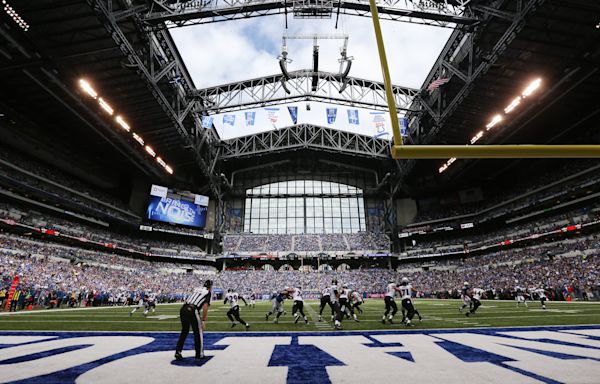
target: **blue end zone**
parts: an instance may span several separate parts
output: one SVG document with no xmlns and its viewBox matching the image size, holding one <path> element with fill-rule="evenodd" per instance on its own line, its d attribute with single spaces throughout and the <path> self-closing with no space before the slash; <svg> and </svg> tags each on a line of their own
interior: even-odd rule
<svg viewBox="0 0 600 384">
<path fill-rule="evenodd" d="M 121 360 L 160 352 L 164 353 L 163 361 L 174 369 L 185 371 L 198 370 L 197 375 L 201 377 L 203 372 L 213 374 L 211 370 L 227 357 L 236 341 L 248 338 L 273 338 L 274 344 L 269 348 L 257 349 L 256 354 L 267 353 L 264 367 L 245 365 L 244 358 L 236 357 L 231 363 L 248 373 L 247 380 L 242 383 L 260 382 L 260 370 L 276 369 L 284 372 L 282 383 L 333 383 L 330 368 L 336 367 L 336 372 L 341 372 L 351 364 L 342 357 L 335 355 L 336 349 L 328 349 L 302 341 L 321 338 L 345 343 L 345 336 L 363 337 L 358 346 L 366 348 L 364 356 L 374 356 L 366 350 L 379 352 L 397 359 L 397 365 L 408 364 L 418 370 L 420 362 L 402 342 L 381 342 L 377 337 L 393 335 L 426 335 L 435 341 L 431 345 L 464 365 L 482 363 L 487 363 L 503 369 L 510 373 L 545 383 L 557 383 L 561 382 L 545 375 L 514 366 L 512 357 L 473 347 L 467 343 L 445 340 L 440 335 L 474 335 L 502 337 L 511 348 L 559 362 L 580 362 L 582 367 L 600 375 L 600 326 L 583 326 L 529 327 L 510 328 L 460 329 L 352 332 L 212 333 L 204 333 L 204 347 L 207 357 L 202 360 L 193 360 L 193 337 L 188 337 L 184 349 L 190 353 L 181 361 L 175 361 L 172 356 L 178 336 L 175 332 L 50 332 L 0 331 L 0 381 L 23 383 L 74 383 L 81 375 L 110 363 L 117 363 Z M 586 336 L 561 333 L 570 337 L 568 341 L 548 339 L 547 333 L 531 340 L 514 336 L 500 335 L 504 332 L 578 331 L 598 331 L 596 335 Z M 115 337 L 113 345 L 119 348 L 119 340 L 125 337 L 143 340 L 139 345 L 114 353 L 95 346 L 99 336 L 106 337 Z M 139 369 L 152 370 L 160 377 L 161 367 L 127 367 L 135 372 Z M 90 355 L 89 361 L 73 366 L 71 362 L 75 353 L 80 359 Z M 510 346 L 511 341 L 530 341 L 532 346 Z M 38 341 L 26 340 L 32 336 L 46 336 L 50 339 Z M 23 377 L 12 381 L 14 371 L 26 372 Z M 115 370 L 114 383 L 125 379 Z M 573 372 L 573 382 L 577 382 L 577 372 Z M 583 355 L 579 351 L 589 351 L 589 356 Z M 230 374 L 230 370 L 223 370 L 223 375 Z M 578 344 L 582 337 L 587 342 Z M 21 342 L 15 336 L 23 337 Z M 373 369 L 378 369 L 374 363 Z"/>
</svg>

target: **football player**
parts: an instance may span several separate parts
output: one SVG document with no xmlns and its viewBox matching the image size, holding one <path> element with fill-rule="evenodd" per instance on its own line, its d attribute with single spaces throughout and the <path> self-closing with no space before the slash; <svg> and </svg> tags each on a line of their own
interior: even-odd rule
<svg viewBox="0 0 600 384">
<path fill-rule="evenodd" d="M 532 291 L 537 295 L 537 296 L 540 301 L 541 304 L 543 309 L 544 309 L 545 311 L 546 307 L 545 303 L 547 299 L 546 292 L 546 290 L 540 286 L 541 287 Z"/>
<path fill-rule="evenodd" d="M 335 329 L 340 330 L 342 321 L 342 315 L 340 307 L 340 301 L 339 303 L 341 293 L 341 289 L 338 289 L 338 281 L 334 279 L 329 289 L 330 295 L 330 300 L 333 311 L 335 314 L 334 323 Z"/>
<path fill-rule="evenodd" d="M 297 323 L 301 315 L 304 320 L 305 324 L 309 324 L 308 319 L 303 310 L 304 301 L 303 300 L 300 287 L 295 287 L 297 288 L 292 288 L 292 301 L 293 299 L 292 315 L 296 321 L 293 322 Z"/>
<path fill-rule="evenodd" d="M 135 308 L 129 313 L 129 316 L 132 317 L 135 312 L 141 308 L 145 306 L 144 301 L 145 303 L 143 291 L 142 293 L 136 294 L 136 295 L 133 301 L 137 303 Z"/>
<path fill-rule="evenodd" d="M 145 305 L 145 309 L 143 315 L 146 316 L 151 308 L 152 312 L 153 313 L 154 313 L 156 308 L 156 294 L 152 292 L 149 292 L 145 297 L 146 299 L 144 305 Z"/>
<path fill-rule="evenodd" d="M 518 285 L 515 288 L 515 299 L 517 302 L 517 307 L 519 307 L 521 303 L 523 303 L 527 309 L 528 305 L 525 297 L 526 293 L 526 289 Z M 515 280 L 515 284 L 518 284 L 518 281 Z"/>
<path fill-rule="evenodd" d="M 382 324 L 386 324 L 386 317 L 388 317 L 388 321 L 393 325 L 393 316 L 397 313 L 398 309 L 396 304 L 395 299 L 396 292 L 400 292 L 400 289 L 394 281 L 390 281 L 386 288 L 386 293 L 384 297 L 385 309 L 384 314 L 382 318 Z"/>
<path fill-rule="evenodd" d="M 364 302 L 361 294 L 357 291 L 353 291 L 351 295 L 351 306 L 353 311 L 355 310 L 359 312 L 362 315 L 363 311 L 360 307 Z"/>
<path fill-rule="evenodd" d="M 485 297 L 485 291 L 479 288 L 474 288 L 472 291 L 472 308 L 468 311 L 466 312 L 466 316 L 469 317 L 470 315 L 475 313 L 477 309 L 481 306 L 481 301 L 482 297 Z"/>
<path fill-rule="evenodd" d="M 332 316 L 333 318 L 333 314 L 334 312 L 333 307 L 331 304 L 329 287 L 327 287 L 322 290 L 322 293 L 320 301 L 320 306 L 319 317 L 318 321 L 322 321 L 322 314 L 325 307 L 327 304 L 331 308 Z"/>
<path fill-rule="evenodd" d="M 272 309 L 267 313 L 265 317 L 268 322 L 270 315 L 275 314 L 276 316 L 274 323 L 277 324 L 280 316 L 284 314 L 283 303 L 285 299 L 290 297 L 291 290 L 286 286 L 282 291 L 278 292 L 274 292 L 271 298 L 272 304 Z"/>
<path fill-rule="evenodd" d="M 402 302 L 402 308 L 407 311 L 406 318 L 404 322 L 406 326 L 413 326 L 412 321 L 413 318 L 416 313 L 414 306 L 411 299 L 412 297 L 412 292 L 416 291 L 409 282 L 408 278 L 404 277 L 401 282 L 400 287 L 400 291 Z"/>
<path fill-rule="evenodd" d="M 238 302 L 241 298 L 245 305 L 248 305 L 245 299 L 241 296 L 233 289 L 228 289 L 228 293 L 225 297 L 224 304 L 228 304 L 226 303 L 229 302 L 231 307 L 227 313 L 227 316 L 231 322 L 231 328 L 236 326 L 234 319 L 245 326 L 246 330 L 250 329 L 250 324 L 241 319 L 239 312 L 240 310 Z"/>
<path fill-rule="evenodd" d="M 463 303 L 459 309 L 459 312 L 462 313 L 465 308 L 469 307 L 470 310 L 472 306 L 471 297 L 471 291 L 470 286 L 468 282 L 463 282 L 463 287 L 461 293 L 461 298 L 463 301 Z"/>
</svg>

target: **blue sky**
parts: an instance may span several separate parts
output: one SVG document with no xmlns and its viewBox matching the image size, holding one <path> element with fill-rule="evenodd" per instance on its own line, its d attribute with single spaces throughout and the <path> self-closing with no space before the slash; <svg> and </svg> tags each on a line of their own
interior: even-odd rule
<svg viewBox="0 0 600 384">
<path fill-rule="evenodd" d="M 341 15 L 338 29 L 334 28 L 335 20 L 297 20 L 290 16 L 288 20 L 289 29 L 285 29 L 283 14 L 256 18 L 171 29 L 172 34 L 189 71 L 197 87 L 202 88 L 280 73 L 277 58 L 281 51 L 281 40 L 283 35 L 314 34 L 349 34 L 348 55 L 354 57 L 350 76 L 382 81 L 382 77 L 371 18 Z M 452 31 L 451 29 L 388 21 L 382 21 L 382 27 L 391 76 L 393 83 L 419 89 Z M 288 45 L 289 57 L 294 61 L 288 65 L 288 70 L 312 69 L 312 40 L 289 40 Z M 339 52 L 342 42 L 338 40 L 321 40 L 320 45 L 320 69 L 335 72 L 339 70 Z M 319 116 L 313 123 L 323 125 Z M 239 134 L 249 134 L 254 132 L 246 130 Z"/>
</svg>

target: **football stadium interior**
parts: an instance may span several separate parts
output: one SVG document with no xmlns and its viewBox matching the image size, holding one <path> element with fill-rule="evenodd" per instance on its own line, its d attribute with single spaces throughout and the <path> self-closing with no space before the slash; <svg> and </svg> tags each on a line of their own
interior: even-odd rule
<svg viewBox="0 0 600 384">
<path fill-rule="evenodd" d="M 587 0 L 0 0 L 0 333 L 0 382 L 44 383 L 157 382 L 188 380 L 228 383 L 354 383 L 417 380 L 422 383 L 600 383 L 600 1 Z M 185 325 L 186 308 L 194 311 L 192 337 L 176 348 L 178 333 Z"/>
</svg>

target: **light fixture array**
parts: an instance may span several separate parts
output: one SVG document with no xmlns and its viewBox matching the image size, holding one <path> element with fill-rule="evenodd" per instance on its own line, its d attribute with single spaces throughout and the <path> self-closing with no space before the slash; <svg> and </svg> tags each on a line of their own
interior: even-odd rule
<svg viewBox="0 0 600 384">
<path fill-rule="evenodd" d="M 26 23 L 20 15 L 10 6 L 6 0 L 2 0 L 3 9 L 7 14 L 9 16 L 13 19 L 14 22 L 26 32 L 27 32 L 30 27 L 28 23 Z"/>
<path fill-rule="evenodd" d="M 537 78 L 528 84 L 521 94 L 512 100 L 504 109 L 504 115 L 498 114 L 492 117 L 488 124 L 486 124 L 485 129 L 480 131 L 470 139 L 470 144 L 466 144 L 467 146 L 475 144 L 478 141 L 484 136 L 486 132 L 490 130 L 502 122 L 506 116 L 515 110 L 525 99 L 529 97 L 540 87 L 542 82 L 541 78 Z M 446 161 L 439 169 L 439 173 L 442 173 L 448 169 L 457 159 L 453 157 Z"/>
<path fill-rule="evenodd" d="M 123 130 L 131 134 L 132 138 L 141 146 L 143 147 L 146 153 L 156 160 L 156 161 L 167 173 L 172 174 L 174 173 L 173 168 L 168 165 L 155 151 L 151 146 L 147 144 L 139 134 L 132 132 L 130 126 L 121 115 L 116 115 L 114 120 Z M 79 79 L 79 87 L 89 96 L 98 102 L 98 104 L 108 115 L 113 116 L 115 112 L 112 106 L 101 97 L 98 94 L 90 84 L 89 82 L 84 79 Z"/>
</svg>

